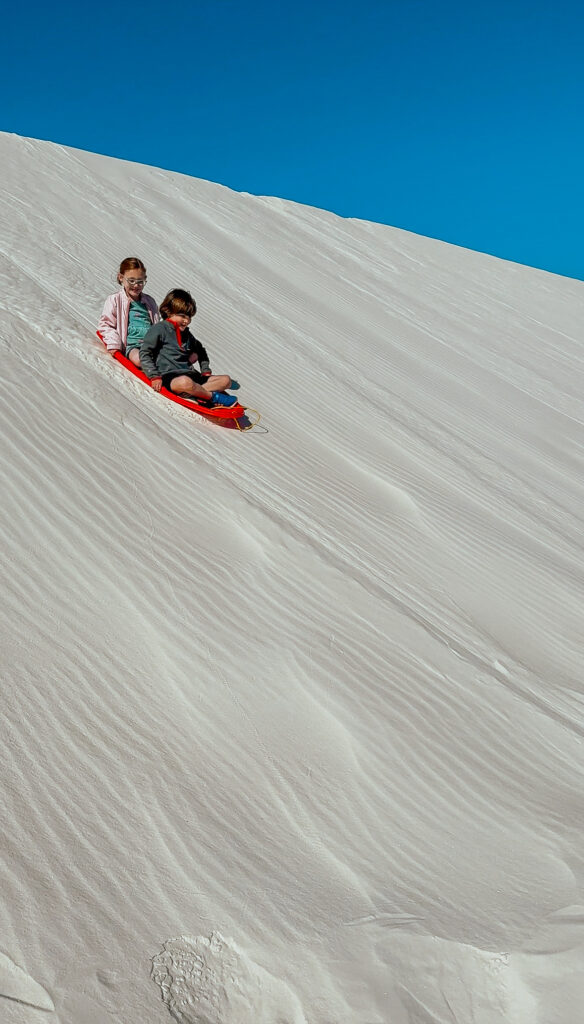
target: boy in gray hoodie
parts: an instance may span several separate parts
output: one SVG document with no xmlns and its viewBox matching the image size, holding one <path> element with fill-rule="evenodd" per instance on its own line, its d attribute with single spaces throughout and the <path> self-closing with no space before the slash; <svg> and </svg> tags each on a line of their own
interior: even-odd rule
<svg viewBox="0 0 584 1024">
<path fill-rule="evenodd" d="M 202 343 L 188 330 L 190 323 L 196 312 L 196 303 L 188 291 L 173 288 L 160 305 L 161 322 L 154 325 L 148 330 L 140 345 L 140 361 L 143 372 L 149 377 L 153 389 L 158 392 L 162 387 L 204 404 L 230 406 L 236 404 L 237 397 L 223 393 L 233 384 L 229 375 L 214 375 L 211 370 L 207 353 Z M 193 368 L 198 361 L 199 371 Z"/>
</svg>

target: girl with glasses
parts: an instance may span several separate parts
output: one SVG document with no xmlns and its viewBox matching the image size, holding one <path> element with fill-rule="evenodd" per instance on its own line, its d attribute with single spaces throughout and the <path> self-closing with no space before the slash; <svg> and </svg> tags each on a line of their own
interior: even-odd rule
<svg viewBox="0 0 584 1024">
<path fill-rule="evenodd" d="M 97 327 L 110 352 L 120 351 L 137 366 L 140 366 L 140 346 L 144 337 L 152 325 L 160 321 L 160 315 L 155 300 L 142 291 L 147 280 L 145 267 L 142 261 L 134 256 L 123 260 L 119 268 L 117 278 L 120 290 L 107 298 Z"/>
</svg>

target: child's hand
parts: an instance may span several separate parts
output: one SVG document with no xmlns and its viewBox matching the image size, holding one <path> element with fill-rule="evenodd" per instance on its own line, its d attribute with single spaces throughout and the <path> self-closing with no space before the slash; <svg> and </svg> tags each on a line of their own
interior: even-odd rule
<svg viewBox="0 0 584 1024">
<path fill-rule="evenodd" d="M 155 378 L 151 380 L 151 384 L 152 388 L 155 392 L 160 392 L 162 385 L 162 379 L 160 378 Z"/>
</svg>

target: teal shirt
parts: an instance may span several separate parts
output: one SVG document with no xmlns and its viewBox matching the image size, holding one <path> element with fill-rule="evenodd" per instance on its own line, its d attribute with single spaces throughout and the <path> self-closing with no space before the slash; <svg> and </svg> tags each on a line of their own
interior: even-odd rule
<svg viewBox="0 0 584 1024">
<path fill-rule="evenodd" d="M 129 311 L 128 328 L 128 332 L 126 344 L 126 351 L 139 347 L 145 335 L 151 326 L 151 323 L 148 311 L 145 305 L 136 301 L 131 301 Z"/>
</svg>

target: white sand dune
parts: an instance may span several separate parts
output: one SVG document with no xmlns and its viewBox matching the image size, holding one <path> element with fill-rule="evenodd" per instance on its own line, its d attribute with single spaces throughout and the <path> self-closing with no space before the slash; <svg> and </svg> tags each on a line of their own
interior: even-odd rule
<svg viewBox="0 0 584 1024">
<path fill-rule="evenodd" d="M 207 181 L 1 134 L 1 522 L 3 691 L 0 949 L 47 993 L 55 1007 L 27 1006 L 0 984 L 0 1019 L 7 1024 L 165 1024 L 487 1024 L 577 1024 L 584 1000 L 584 702 L 582 609 L 584 605 L 584 285 L 392 229 L 277 200 L 240 195 Z M 94 338 L 95 324 L 120 259 L 136 252 L 148 265 L 148 291 L 159 299 L 173 285 L 191 288 L 200 306 L 194 327 L 210 351 L 213 368 L 239 378 L 243 403 L 261 410 L 267 432 L 224 431 L 156 395 L 118 367 Z"/>
</svg>

